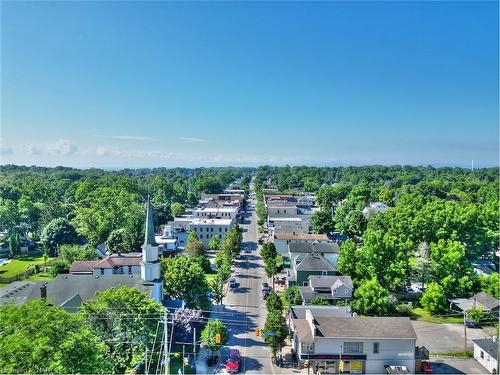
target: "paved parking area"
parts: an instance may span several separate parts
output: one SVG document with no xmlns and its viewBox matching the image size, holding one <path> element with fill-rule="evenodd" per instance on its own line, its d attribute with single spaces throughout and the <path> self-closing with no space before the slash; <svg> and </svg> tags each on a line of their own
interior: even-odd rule
<svg viewBox="0 0 500 375">
<path fill-rule="evenodd" d="M 412 323 L 417 335 L 417 346 L 425 346 L 431 353 L 440 352 L 453 352 L 464 351 L 464 329 L 462 325 L 454 324 L 438 324 L 419 321 L 412 321 Z M 467 342 L 469 350 L 473 349 L 472 339 L 483 339 L 488 336 L 480 328 L 467 328 Z"/>
<path fill-rule="evenodd" d="M 476 360 L 472 359 L 460 359 L 438 358 L 431 358 L 433 373 L 438 374 L 486 374 L 487 372 L 485 368 L 479 364 Z"/>
</svg>

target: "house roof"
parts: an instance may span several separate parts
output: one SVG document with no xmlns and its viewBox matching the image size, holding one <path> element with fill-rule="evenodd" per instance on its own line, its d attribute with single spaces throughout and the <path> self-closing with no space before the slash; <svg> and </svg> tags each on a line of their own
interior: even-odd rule
<svg viewBox="0 0 500 375">
<path fill-rule="evenodd" d="M 308 322 L 304 319 L 293 319 L 294 333 L 299 336 L 300 341 L 308 341 L 310 342 L 314 340 L 312 333 L 311 328 Z"/>
<path fill-rule="evenodd" d="M 492 339 L 478 339 L 476 340 L 472 340 L 474 344 L 475 344 L 481 348 L 482 350 L 486 352 L 491 356 L 496 359 L 498 359 L 498 340 L 493 341 Z"/>
<path fill-rule="evenodd" d="M 334 298 L 331 292 L 323 293 L 317 292 L 313 290 L 309 287 L 300 287 L 300 293 L 303 301 L 307 302 L 314 298 L 318 297 L 323 298 L 327 300 L 333 300 Z"/>
<path fill-rule="evenodd" d="M 275 232 L 274 234 L 274 238 L 280 240 L 300 240 L 315 241 L 313 240 L 322 241 L 328 241 L 328 238 L 326 234 L 312 234 L 308 233 L 288 232 Z"/>
<path fill-rule="evenodd" d="M 417 337 L 409 317 L 324 317 L 313 315 L 316 325 L 316 335 L 320 337 L 357 338 L 373 338 L 416 339 Z"/>
<path fill-rule="evenodd" d="M 335 271 L 335 267 L 328 262 L 324 257 L 319 254 L 307 254 L 304 258 L 295 268 L 298 271 Z"/>
<path fill-rule="evenodd" d="M 141 253 L 131 253 L 127 254 L 113 254 L 102 260 L 97 262 L 94 266 L 94 268 L 112 268 L 116 266 L 118 267 L 123 266 L 139 266 L 142 260 L 142 256 Z"/>
<path fill-rule="evenodd" d="M 71 266 L 69 272 L 72 273 L 81 273 L 85 272 L 92 273 L 96 265 L 102 261 L 98 260 L 96 261 L 74 261 Z"/>
<path fill-rule="evenodd" d="M 309 286 L 314 289 L 315 288 L 328 288 L 337 287 L 341 285 L 345 285 L 352 289 L 353 289 L 353 284 L 352 280 L 350 276 L 326 276 L 311 275 L 309 278 Z"/>
<path fill-rule="evenodd" d="M 36 283 L 32 281 L 16 281 L 11 283 L 4 287 L 0 288 L 0 305 L 6 305 L 4 304 L 15 305 L 19 305 L 24 303 L 27 299 L 32 290 L 33 287 Z"/>
<path fill-rule="evenodd" d="M 306 315 L 306 310 L 310 310 L 314 317 L 315 316 L 333 317 L 335 316 L 350 317 L 352 314 L 352 309 L 348 306 L 324 305 L 295 305 L 290 307 L 290 312 L 292 319 L 305 319 Z"/>
<path fill-rule="evenodd" d="M 219 225 L 224 226 L 224 225 L 228 226 L 232 225 L 233 221 L 232 219 L 214 219 L 196 218 L 192 218 L 191 225 Z"/>
<path fill-rule="evenodd" d="M 310 242 L 293 242 L 288 245 L 289 253 L 339 253 L 340 249 L 338 244 L 331 242 L 326 243 L 322 242 L 318 243 Z"/>
<path fill-rule="evenodd" d="M 123 286 L 132 287 L 145 292 L 149 295 L 152 287 L 152 283 L 147 283 L 141 279 L 140 275 L 100 275 L 102 276 L 85 275 L 59 274 L 54 280 L 48 281 L 39 281 L 33 284 L 30 293 L 27 298 L 28 301 L 40 298 L 40 286 L 47 283 L 47 297 L 49 302 L 64 307 L 78 307 L 81 303 L 93 298 L 96 292 L 110 289 L 110 288 Z"/>
<path fill-rule="evenodd" d="M 485 308 L 491 310 L 492 310 L 499 307 L 500 303 L 500 301 L 497 299 L 483 292 L 479 292 L 473 297 L 477 303 L 481 305 Z"/>
</svg>

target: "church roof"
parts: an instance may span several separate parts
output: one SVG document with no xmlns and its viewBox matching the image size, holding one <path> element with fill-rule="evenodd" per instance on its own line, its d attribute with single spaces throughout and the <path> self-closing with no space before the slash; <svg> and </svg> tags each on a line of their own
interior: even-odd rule
<svg viewBox="0 0 500 375">
<path fill-rule="evenodd" d="M 154 225 L 153 216 L 153 212 L 151 204 L 149 195 L 148 194 L 147 207 L 146 214 L 145 233 L 145 237 L 144 246 L 157 246 L 157 244 L 155 240 Z"/>
</svg>

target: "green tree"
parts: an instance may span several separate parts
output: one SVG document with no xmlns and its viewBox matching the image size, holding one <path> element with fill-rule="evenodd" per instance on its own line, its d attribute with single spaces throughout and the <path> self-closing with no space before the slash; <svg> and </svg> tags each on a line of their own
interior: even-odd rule
<svg viewBox="0 0 500 375">
<path fill-rule="evenodd" d="M 56 248 L 57 245 L 68 244 L 75 243 L 77 238 L 76 232 L 74 228 L 67 219 L 63 218 L 58 218 L 53 220 L 47 224 L 42 231 L 41 238 L 42 244 L 53 252 Z"/>
<path fill-rule="evenodd" d="M 347 217 L 347 235 L 361 237 L 366 229 L 367 225 L 367 221 L 364 216 L 360 210 L 352 210 Z"/>
<path fill-rule="evenodd" d="M 302 303 L 302 298 L 300 292 L 300 287 L 296 285 L 294 285 L 285 289 L 284 294 L 283 292 L 283 297 L 286 303 L 290 306 L 297 305 L 301 305 Z"/>
<path fill-rule="evenodd" d="M 121 229 L 116 229 L 111 232 L 108 237 L 106 241 L 106 246 L 110 253 L 127 253 L 131 252 L 135 250 L 133 240 L 124 228 L 119 228 Z"/>
<path fill-rule="evenodd" d="M 102 292 L 97 292 L 95 297 L 83 304 L 80 312 L 86 322 L 99 338 L 101 342 L 106 343 L 110 354 L 110 363 L 114 373 L 124 373 L 132 364 L 133 356 L 142 356 L 146 348 L 150 348 L 154 339 L 157 325 L 161 318 L 163 311 L 162 306 L 153 300 L 145 293 L 139 291 L 134 288 L 122 287 L 118 288 L 112 288 Z"/>
<path fill-rule="evenodd" d="M 171 204 L 170 209 L 173 217 L 178 217 L 185 213 L 185 206 L 180 203 L 176 202 Z"/>
<path fill-rule="evenodd" d="M 64 260 L 71 264 L 75 261 L 80 261 L 93 260 L 97 259 L 96 251 L 92 247 L 86 246 L 81 246 L 74 244 L 65 244 L 60 246 L 59 251 L 59 257 Z"/>
<path fill-rule="evenodd" d="M 210 290 L 212 293 L 212 297 L 215 303 L 218 304 L 222 304 L 223 299 L 225 295 L 224 286 L 225 283 L 227 279 L 225 279 L 218 273 L 215 277 L 211 278 L 208 283 Z"/>
<path fill-rule="evenodd" d="M 275 245 L 271 242 L 268 242 L 264 243 L 260 250 L 260 254 L 264 261 L 265 262 L 269 259 L 273 259 L 277 257 L 278 255 Z"/>
<path fill-rule="evenodd" d="M 20 237 L 18 233 L 14 233 L 9 236 L 9 252 L 12 257 L 13 257 L 20 254 L 21 250 L 20 241 Z"/>
<path fill-rule="evenodd" d="M 467 318 L 474 321 L 476 324 L 480 324 L 492 322 L 495 319 L 493 315 L 489 312 L 485 310 L 481 307 L 480 306 L 467 310 Z"/>
<path fill-rule="evenodd" d="M 70 265 L 66 260 L 60 259 L 56 259 L 51 262 L 50 267 L 50 272 L 51 276 L 55 277 L 59 274 L 65 274 L 69 273 Z"/>
<path fill-rule="evenodd" d="M 310 306 L 311 305 L 328 305 L 330 304 L 328 300 L 322 297 L 318 296 L 313 298 L 309 301 Z"/>
<path fill-rule="evenodd" d="M 480 277 L 481 289 L 486 293 L 498 299 L 499 297 L 499 284 L 500 286 L 499 273 L 495 272 L 487 276 L 484 276 Z"/>
<path fill-rule="evenodd" d="M 338 272 L 343 275 L 347 275 L 353 277 L 351 278 L 356 279 L 356 267 L 358 256 L 357 245 L 351 238 L 341 244 L 340 249 L 340 253 L 338 261 Z"/>
<path fill-rule="evenodd" d="M 270 347 L 274 357 L 282 348 L 285 344 L 285 341 L 288 335 L 288 328 L 285 319 L 282 314 L 278 311 L 270 311 L 267 315 L 264 328 L 264 340 Z"/>
<path fill-rule="evenodd" d="M 268 311 L 268 312 L 277 311 L 281 313 L 283 310 L 283 304 L 281 298 L 272 290 L 266 300 L 266 307 Z"/>
<path fill-rule="evenodd" d="M 435 282 L 432 282 L 427 285 L 427 288 L 422 295 L 420 302 L 423 308 L 429 312 L 433 314 L 437 314 L 446 311 L 448 302 L 442 286 Z"/>
<path fill-rule="evenodd" d="M 184 250 L 185 254 L 189 256 L 201 256 L 205 255 L 205 248 L 203 244 L 198 238 L 195 231 L 191 231 L 189 235 L 187 243 Z"/>
<path fill-rule="evenodd" d="M 208 245 L 208 249 L 213 250 L 217 250 L 220 248 L 221 242 L 220 236 L 216 235 L 214 235 L 210 240 Z"/>
<path fill-rule="evenodd" d="M 163 258 L 161 261 L 162 269 L 162 273 L 164 277 L 164 288 L 167 298 L 176 299 L 180 299 L 186 302 L 187 307 L 205 310 L 209 309 L 209 302 L 207 298 L 207 293 L 209 290 L 204 272 L 197 261 L 194 257 L 186 257 L 177 257 Z"/>
<path fill-rule="evenodd" d="M 356 290 L 354 295 L 355 299 L 352 305 L 357 312 L 367 315 L 383 315 L 388 311 L 389 305 L 389 294 L 387 290 L 382 287 L 375 277 L 366 281 Z"/>
<path fill-rule="evenodd" d="M 265 272 L 268 278 L 272 278 L 273 289 L 274 287 L 274 277 L 279 271 L 277 264 L 277 257 L 273 258 L 270 258 L 266 260 L 265 261 Z"/>
<path fill-rule="evenodd" d="M 314 213 L 311 217 L 311 224 L 314 233 L 328 234 L 334 230 L 334 223 L 331 211 L 325 210 L 321 210 Z"/>
<path fill-rule="evenodd" d="M 226 345 L 229 339 L 228 331 L 222 322 L 217 319 L 209 320 L 204 328 L 201 333 L 201 341 L 203 345 L 212 351 L 216 351 Z M 217 337 L 221 337 L 218 342 Z"/>
<path fill-rule="evenodd" d="M 107 373 L 111 370 L 108 365 L 106 346 L 98 341 L 97 337 L 85 324 L 79 315 L 69 313 L 57 306 L 51 306 L 40 300 L 34 300 L 19 306 L 0 306 L 0 372 L 5 373 Z"/>
</svg>

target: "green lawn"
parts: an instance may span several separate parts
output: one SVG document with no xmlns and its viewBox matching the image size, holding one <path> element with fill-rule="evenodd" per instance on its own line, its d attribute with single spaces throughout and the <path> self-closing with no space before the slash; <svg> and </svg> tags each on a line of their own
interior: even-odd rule
<svg viewBox="0 0 500 375">
<path fill-rule="evenodd" d="M 416 320 L 420 320 L 432 323 L 443 324 L 447 323 L 450 324 L 463 324 L 463 316 L 436 316 L 432 315 L 424 309 L 420 308 L 413 308 L 411 312 L 412 317 L 416 319 Z M 451 313 L 446 313 L 442 315 L 450 314 Z"/>
<path fill-rule="evenodd" d="M 5 278 L 13 277 L 18 274 L 26 271 L 30 266 L 34 266 L 36 264 L 43 264 L 44 262 L 43 256 L 20 256 L 15 259 L 13 259 L 7 264 L 0 266 L 0 277 Z M 47 260 L 48 263 L 51 258 Z"/>
<path fill-rule="evenodd" d="M 41 272 L 24 279 L 27 280 L 52 280 L 54 277 L 47 272 Z"/>
</svg>

